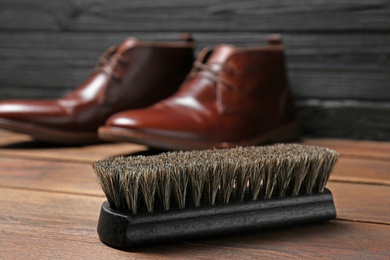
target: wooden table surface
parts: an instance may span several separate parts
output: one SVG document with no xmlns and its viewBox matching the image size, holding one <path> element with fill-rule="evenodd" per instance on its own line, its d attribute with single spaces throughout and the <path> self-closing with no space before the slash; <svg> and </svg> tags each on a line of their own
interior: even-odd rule
<svg viewBox="0 0 390 260">
<path fill-rule="evenodd" d="M 0 130 L 0 259 L 124 259 L 133 258 L 180 259 L 184 258 L 199 259 L 221 258 L 228 259 L 267 259 L 271 258 L 306 259 L 390 259 L 390 143 L 379 142 L 325 139 L 305 139 L 303 143 L 320 145 L 332 148 L 341 153 L 341 159 L 327 186 L 333 192 L 338 216 L 336 220 L 324 223 L 233 235 L 184 241 L 173 244 L 149 247 L 127 252 L 114 249 L 103 244 L 97 236 L 96 228 L 100 207 L 105 198 L 95 179 L 90 163 L 96 160 L 111 156 L 130 154 L 145 151 L 147 147 L 131 144 L 104 144 L 80 147 L 60 147 L 34 142 L 27 136 Z"/>
</svg>

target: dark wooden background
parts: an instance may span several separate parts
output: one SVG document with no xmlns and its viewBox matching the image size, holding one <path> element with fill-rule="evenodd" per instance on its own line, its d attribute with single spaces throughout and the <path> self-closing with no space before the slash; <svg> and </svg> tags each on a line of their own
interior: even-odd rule
<svg viewBox="0 0 390 260">
<path fill-rule="evenodd" d="M 119 0 L 0 0 L 0 99 L 23 98 L 56 98 L 73 89 L 87 78 L 98 58 L 108 46 L 118 43 L 128 35 L 148 40 L 176 40 L 179 32 L 191 32 L 197 40 L 198 51 L 204 46 L 228 43 L 244 46 L 264 43 L 264 36 L 271 33 L 283 34 L 287 51 L 288 73 L 294 93 L 299 116 L 302 121 L 302 131 L 305 136 L 350 138 L 355 139 L 390 140 L 390 0 L 298 0 L 294 1 L 278 0 L 241 1 L 205 0 L 142 0 L 137 1 Z"/>
</svg>

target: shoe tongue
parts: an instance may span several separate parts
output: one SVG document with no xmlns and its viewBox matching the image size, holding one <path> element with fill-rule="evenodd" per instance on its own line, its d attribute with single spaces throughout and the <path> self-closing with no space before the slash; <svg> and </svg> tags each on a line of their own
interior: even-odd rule
<svg viewBox="0 0 390 260">
<path fill-rule="evenodd" d="M 121 54 L 128 50 L 129 49 L 139 44 L 139 40 L 135 38 L 126 38 L 118 47 L 117 54 Z"/>
<path fill-rule="evenodd" d="M 223 63 L 235 52 L 237 48 L 231 45 L 227 45 L 223 44 L 225 45 L 220 45 L 216 46 L 206 63 L 208 64 L 219 63 Z"/>
</svg>

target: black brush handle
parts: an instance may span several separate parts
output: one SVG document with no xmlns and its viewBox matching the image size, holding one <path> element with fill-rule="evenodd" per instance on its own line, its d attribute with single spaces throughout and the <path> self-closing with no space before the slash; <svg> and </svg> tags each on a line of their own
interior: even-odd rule
<svg viewBox="0 0 390 260">
<path fill-rule="evenodd" d="M 238 202 L 229 204 L 179 210 L 171 210 L 163 212 L 132 214 L 126 214 L 111 209 L 107 201 L 102 206 L 97 230 L 101 240 L 111 246 L 119 248 L 128 247 L 135 247 L 143 245 L 152 244 L 181 239 L 215 235 L 268 228 L 300 224 L 305 223 L 326 221 L 336 217 L 336 212 L 331 192 L 326 189 L 323 193 L 282 198 L 268 199 L 246 202 Z"/>
</svg>

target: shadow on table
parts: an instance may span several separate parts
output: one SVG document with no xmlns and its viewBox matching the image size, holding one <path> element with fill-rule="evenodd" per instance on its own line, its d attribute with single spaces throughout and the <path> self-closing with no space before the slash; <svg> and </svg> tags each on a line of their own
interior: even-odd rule
<svg viewBox="0 0 390 260">
<path fill-rule="evenodd" d="M 296 252 L 297 248 L 303 248 L 302 245 L 305 245 L 306 250 L 317 250 L 324 247 L 337 247 L 337 241 L 334 237 L 339 236 L 341 237 L 348 236 L 348 226 L 342 222 L 334 221 L 310 224 L 289 227 L 268 229 L 235 234 L 230 234 L 205 238 L 186 240 L 175 243 L 174 242 L 163 244 L 126 250 L 129 252 L 135 252 L 145 254 L 145 256 L 178 256 L 182 251 L 183 255 L 188 255 L 189 250 L 191 250 L 191 257 L 206 257 L 211 259 L 218 258 L 218 251 L 223 250 L 225 256 L 230 250 L 232 256 L 236 255 L 245 254 L 245 250 L 250 250 L 252 256 L 257 253 L 251 250 L 256 250 L 260 254 L 265 255 L 269 254 L 274 257 L 280 257 L 290 255 Z M 285 248 L 288 243 L 289 247 Z"/>
<path fill-rule="evenodd" d="M 9 143 L 4 145 L 0 145 L 0 148 L 5 149 L 21 149 L 25 150 L 44 149 L 50 149 L 65 148 L 76 147 L 74 148 L 86 146 L 84 145 L 76 145 L 56 144 L 39 141 L 32 140 L 30 141 L 20 141 L 13 143 Z"/>
</svg>

